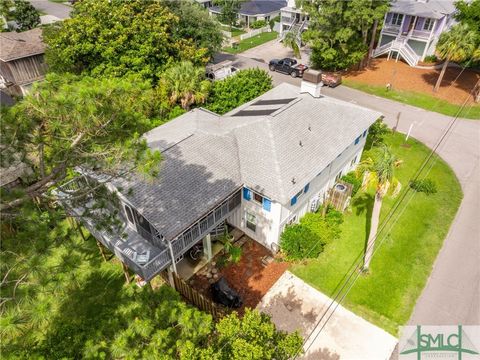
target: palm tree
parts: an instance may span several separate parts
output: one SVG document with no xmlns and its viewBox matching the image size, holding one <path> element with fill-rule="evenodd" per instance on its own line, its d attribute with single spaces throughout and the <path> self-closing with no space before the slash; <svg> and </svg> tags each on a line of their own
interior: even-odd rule
<svg viewBox="0 0 480 360">
<path fill-rule="evenodd" d="M 472 56 L 475 50 L 476 38 L 476 34 L 469 29 L 468 25 L 464 24 L 459 24 L 452 27 L 449 31 L 442 34 L 437 44 L 436 49 L 439 56 L 445 60 L 438 79 L 434 88 L 434 92 L 438 91 L 447 67 L 450 61 L 461 62 Z"/>
<path fill-rule="evenodd" d="M 294 31 L 288 31 L 285 35 L 285 36 L 283 40 L 283 45 L 286 47 L 290 48 L 293 52 L 295 57 L 299 59 L 301 58 L 300 47 L 299 48 L 298 38 L 298 34 Z"/>
<path fill-rule="evenodd" d="M 364 270 L 368 269 L 373 253 L 378 228 L 381 209 L 383 198 L 388 195 L 395 197 L 401 189 L 401 185 L 398 180 L 394 177 L 394 170 L 400 163 L 387 147 L 384 145 L 374 157 L 370 157 L 360 163 L 357 169 L 357 174 L 363 177 L 362 189 L 366 190 L 374 188 L 375 194 L 371 220 L 370 232 L 364 257 Z"/>
<path fill-rule="evenodd" d="M 165 71 L 161 77 L 160 84 L 160 88 L 166 93 L 171 104 L 180 103 L 181 107 L 188 111 L 193 104 L 204 103 L 208 96 L 211 84 L 205 77 L 205 70 L 201 67 L 195 67 L 190 61 L 182 61 L 179 64 L 169 68 Z"/>
</svg>

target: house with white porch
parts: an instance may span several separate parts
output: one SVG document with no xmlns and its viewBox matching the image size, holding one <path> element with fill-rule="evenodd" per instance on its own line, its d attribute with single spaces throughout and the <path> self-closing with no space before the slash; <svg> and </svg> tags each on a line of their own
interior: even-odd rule
<svg viewBox="0 0 480 360">
<path fill-rule="evenodd" d="M 251 27 L 249 26 L 256 21 L 263 20 L 268 22 L 272 19 L 280 15 L 280 9 L 286 5 L 286 0 L 251 0 L 242 3 L 239 11 L 238 12 L 238 20 L 247 27 Z M 214 5 L 208 8 L 210 14 L 214 16 L 218 16 L 222 11 L 222 7 Z"/>
<path fill-rule="evenodd" d="M 162 161 L 157 179 L 146 179 L 137 173 L 115 178 L 83 169 L 82 175 L 57 190 L 57 196 L 70 213 L 79 219 L 102 244 L 108 248 L 130 269 L 147 281 L 166 269 L 175 273 L 185 254 L 197 244 L 204 244 L 205 258 L 211 259 L 211 233 L 227 224 L 238 229 L 274 253 L 278 251 L 280 236 L 286 225 L 298 222 L 305 213 L 317 210 L 326 197 L 327 191 L 334 186 L 340 177 L 355 168 L 361 157 L 369 127 L 382 115 L 378 112 L 320 94 L 321 82 L 319 72 L 313 72 L 305 76 L 301 88 L 285 83 L 224 115 L 219 115 L 201 108 L 195 109 L 144 134 L 149 147 L 162 153 Z M 94 220 L 105 215 L 106 209 L 95 209 L 93 197 L 80 206 L 70 200 L 71 190 L 93 183 L 103 182 L 109 191 L 118 195 L 117 212 L 121 224 L 117 231 L 99 229 Z M 93 211 L 95 216 L 84 217 L 85 211 Z"/>
<path fill-rule="evenodd" d="M 308 27 L 308 22 L 309 18 L 308 14 L 304 12 L 301 8 L 297 8 L 295 0 L 288 0 L 285 7 L 281 8 L 280 23 L 280 36 L 283 37 L 287 32 L 292 31 L 300 35 L 302 31 L 306 30 Z"/>
<path fill-rule="evenodd" d="M 392 2 L 390 10 L 386 13 L 379 40 L 378 45 L 374 52 L 373 56 L 379 56 L 387 53 L 389 57 L 401 57 L 411 66 L 415 66 L 419 61 L 423 61 L 425 57 L 434 54 L 436 45 L 441 33 L 449 29 L 454 22 L 453 16 L 456 10 L 454 5 L 454 1 L 448 0 L 398 0 Z"/>
</svg>

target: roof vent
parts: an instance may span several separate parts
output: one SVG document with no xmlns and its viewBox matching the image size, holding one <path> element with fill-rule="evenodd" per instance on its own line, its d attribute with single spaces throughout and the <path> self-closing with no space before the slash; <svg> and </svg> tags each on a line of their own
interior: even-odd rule
<svg viewBox="0 0 480 360">
<path fill-rule="evenodd" d="M 293 183 L 291 184 L 296 184 L 296 181 L 294 177 L 293 177 L 291 181 Z"/>
<path fill-rule="evenodd" d="M 301 84 L 301 93 L 308 93 L 316 98 L 320 97 L 321 89 L 323 85 L 321 78 L 321 73 L 320 71 L 308 69 L 308 70 L 304 72 Z"/>
<path fill-rule="evenodd" d="M 300 139 L 299 144 L 302 148 L 303 146 L 303 144 L 301 140 Z"/>
</svg>

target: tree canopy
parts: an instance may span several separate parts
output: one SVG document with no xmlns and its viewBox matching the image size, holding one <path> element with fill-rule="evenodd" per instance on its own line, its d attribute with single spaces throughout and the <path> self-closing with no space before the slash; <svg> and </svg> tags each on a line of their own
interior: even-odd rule
<svg viewBox="0 0 480 360">
<path fill-rule="evenodd" d="M 257 68 L 237 71 L 234 75 L 220 81 L 214 82 L 210 93 L 206 108 L 218 114 L 224 114 L 230 111 L 244 103 L 254 99 L 272 88 L 272 80 L 270 76 L 266 71 Z"/>
<path fill-rule="evenodd" d="M 209 15 L 208 10 L 193 0 L 171 1 L 165 0 L 164 3 L 179 19 L 178 27 L 174 35 L 179 39 L 192 39 L 197 48 L 207 49 L 207 55 L 211 57 L 222 48 L 223 40 L 223 35 L 220 24 L 215 18 Z"/>
<path fill-rule="evenodd" d="M 27 198 L 40 198 L 47 194 L 48 190 L 69 176 L 77 166 L 90 167 L 113 173 L 126 163 L 130 164 L 131 169 L 141 170 L 154 176 L 158 168 L 159 154 L 150 152 L 144 141 L 140 139 L 140 135 L 151 128 L 149 117 L 152 111 L 152 101 L 154 94 L 148 83 L 131 78 L 127 79 L 96 79 L 88 77 L 78 78 L 72 75 L 59 75 L 51 74 L 34 88 L 25 98 L 7 111 L 2 118 L 1 127 L 2 134 L 1 143 L 2 167 L 6 168 L 19 158 L 30 166 L 33 171 L 30 182 L 21 189 L 23 194 L 16 193 L 2 198 L 2 210 L 21 204 Z"/>
<path fill-rule="evenodd" d="M 182 33 L 189 31 L 181 27 L 180 23 L 189 23 L 185 20 L 181 20 L 160 2 L 149 0 L 134 0 L 126 2 L 122 0 L 83 0 L 76 2 L 71 18 L 57 23 L 44 30 L 44 40 L 48 46 L 46 53 L 46 60 L 52 72 L 67 72 L 95 76 L 109 76 L 120 77 L 131 74 L 137 74 L 146 79 L 151 79 L 156 82 L 161 72 L 179 60 L 189 60 L 197 64 L 203 64 L 208 61 L 210 49 L 203 46 L 204 36 L 195 38 L 182 38 Z"/>
<path fill-rule="evenodd" d="M 388 0 L 357 0 L 347 1 L 325 0 L 301 0 L 299 5 L 308 13 L 310 17 L 308 29 L 303 33 L 303 38 L 312 48 L 311 60 L 313 67 L 328 70 L 340 70 L 348 68 L 362 60 L 367 53 L 368 45 L 368 34 L 375 21 L 381 20 L 388 9 Z M 376 36 L 371 30 L 370 37 Z"/>
<path fill-rule="evenodd" d="M 221 7 L 221 12 L 219 16 L 220 21 L 228 25 L 233 26 L 237 23 L 238 17 L 238 13 L 241 7 L 241 5 L 244 0 L 214 0 L 214 4 Z"/>
</svg>

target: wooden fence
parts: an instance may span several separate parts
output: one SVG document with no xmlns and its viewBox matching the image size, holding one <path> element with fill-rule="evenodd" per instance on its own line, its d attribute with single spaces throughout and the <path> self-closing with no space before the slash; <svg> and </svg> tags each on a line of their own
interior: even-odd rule
<svg viewBox="0 0 480 360">
<path fill-rule="evenodd" d="M 176 290 L 192 304 L 199 308 L 201 310 L 208 312 L 217 320 L 221 318 L 226 315 L 226 310 L 222 308 L 206 297 L 198 291 L 193 288 L 184 280 L 179 277 L 173 273 L 172 274 Z"/>
<path fill-rule="evenodd" d="M 240 35 L 240 40 L 244 40 L 260 34 L 264 32 L 270 32 L 271 30 L 269 25 L 259 29 L 253 30 L 244 34 Z"/>
</svg>

